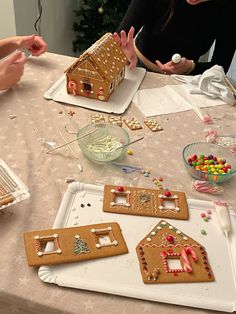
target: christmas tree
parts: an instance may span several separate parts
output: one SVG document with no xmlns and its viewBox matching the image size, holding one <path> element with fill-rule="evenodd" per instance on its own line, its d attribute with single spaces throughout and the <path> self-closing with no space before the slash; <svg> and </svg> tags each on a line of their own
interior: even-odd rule
<svg viewBox="0 0 236 314">
<path fill-rule="evenodd" d="M 73 48 L 74 52 L 78 51 L 81 52 L 85 50 L 89 47 L 103 35 L 108 32 L 114 32 L 120 23 L 129 5 L 130 1 L 126 0 L 81 0 L 81 4 L 79 9 L 75 11 L 76 17 L 76 21 L 73 25 L 73 28 L 76 33 L 76 38 L 73 42 Z"/>
<path fill-rule="evenodd" d="M 79 235 L 77 235 L 75 236 L 74 253 L 75 255 L 83 253 L 88 253 L 90 252 L 88 248 L 87 243 L 83 240 L 81 239 Z"/>
</svg>

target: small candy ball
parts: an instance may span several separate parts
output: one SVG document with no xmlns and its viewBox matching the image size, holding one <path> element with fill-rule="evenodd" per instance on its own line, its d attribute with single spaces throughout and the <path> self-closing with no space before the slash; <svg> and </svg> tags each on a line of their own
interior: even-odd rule
<svg viewBox="0 0 236 314">
<path fill-rule="evenodd" d="M 171 196 L 171 192 L 170 191 L 166 191 L 165 194 L 166 197 L 170 197 Z"/>
<path fill-rule="evenodd" d="M 175 242 L 174 241 L 174 237 L 172 235 L 168 235 L 166 238 L 167 241 L 171 243 Z"/>
<path fill-rule="evenodd" d="M 172 62 L 177 64 L 178 63 L 181 61 L 181 55 L 179 54 L 174 54 L 172 57 Z"/>
<path fill-rule="evenodd" d="M 122 186 L 118 186 L 117 189 L 118 192 L 124 192 L 124 187 Z"/>
<path fill-rule="evenodd" d="M 127 154 L 129 155 L 133 155 L 133 151 L 131 150 L 127 150 Z"/>
</svg>

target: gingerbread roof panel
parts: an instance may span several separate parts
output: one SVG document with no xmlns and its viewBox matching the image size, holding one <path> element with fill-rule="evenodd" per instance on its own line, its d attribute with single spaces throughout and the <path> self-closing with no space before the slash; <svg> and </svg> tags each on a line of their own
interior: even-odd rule
<svg viewBox="0 0 236 314">
<path fill-rule="evenodd" d="M 125 55 L 122 49 L 118 43 L 114 39 L 112 33 L 107 33 L 102 37 L 84 52 L 72 66 L 68 68 L 65 72 L 70 73 L 74 71 L 78 67 L 79 67 L 82 62 L 89 57 L 93 62 L 95 67 L 102 77 L 106 78 L 107 81 L 112 82 L 120 72 L 121 72 L 125 65 L 127 60 Z"/>
</svg>

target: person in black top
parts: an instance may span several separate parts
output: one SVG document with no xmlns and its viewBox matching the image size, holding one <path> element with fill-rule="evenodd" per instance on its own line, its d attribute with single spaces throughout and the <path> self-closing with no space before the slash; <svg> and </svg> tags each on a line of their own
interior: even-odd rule
<svg viewBox="0 0 236 314">
<path fill-rule="evenodd" d="M 126 13 L 114 36 L 117 41 L 120 42 L 130 63 L 130 68 L 134 68 L 139 60 L 148 70 L 168 74 L 189 74 L 194 75 L 202 73 L 216 64 L 222 66 L 226 74 L 230 66 L 236 47 L 236 35 L 230 36 L 235 28 L 234 22 L 236 10 L 236 0 L 150 0 L 146 1 L 142 0 L 132 0 Z M 199 62 L 199 58 L 208 52 L 215 40 L 215 44 L 212 59 L 208 62 Z M 171 58 L 176 53 L 181 55 L 182 57 L 179 63 L 174 63 Z"/>
</svg>

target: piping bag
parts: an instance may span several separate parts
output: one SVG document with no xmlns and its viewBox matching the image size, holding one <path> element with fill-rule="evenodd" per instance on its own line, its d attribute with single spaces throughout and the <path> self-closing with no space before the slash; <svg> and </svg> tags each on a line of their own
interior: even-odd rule
<svg viewBox="0 0 236 314">
<path fill-rule="evenodd" d="M 226 237 L 229 235 L 232 229 L 231 224 L 229 210 L 227 202 L 222 200 L 218 200 L 213 202 L 216 212 L 219 224 L 222 230 Z"/>
</svg>

